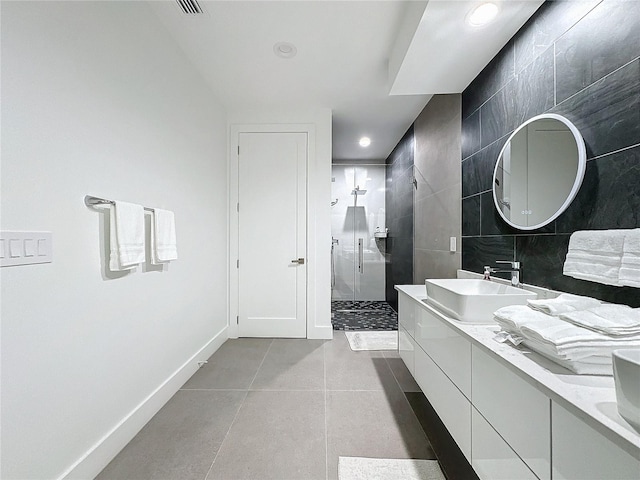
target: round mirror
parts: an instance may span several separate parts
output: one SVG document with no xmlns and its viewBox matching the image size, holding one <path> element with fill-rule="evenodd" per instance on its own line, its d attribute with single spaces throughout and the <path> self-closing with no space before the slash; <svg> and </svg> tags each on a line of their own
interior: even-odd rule
<svg viewBox="0 0 640 480">
<path fill-rule="evenodd" d="M 501 217 L 511 226 L 523 230 L 533 230 L 548 224 L 559 216 L 568 206 L 575 197 L 583 180 L 586 166 L 586 151 L 583 139 L 576 127 L 564 117 L 554 114 L 544 114 L 530 119 L 513 132 L 504 145 L 496 163 L 493 179 L 493 196 L 495 205 Z"/>
</svg>

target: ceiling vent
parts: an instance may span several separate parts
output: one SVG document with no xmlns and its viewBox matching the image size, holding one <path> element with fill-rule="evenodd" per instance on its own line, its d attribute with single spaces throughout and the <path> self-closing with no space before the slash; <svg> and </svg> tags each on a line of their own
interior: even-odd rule
<svg viewBox="0 0 640 480">
<path fill-rule="evenodd" d="M 204 12 L 197 0 L 177 0 L 178 5 L 184 14 L 191 15 L 203 14 Z"/>
</svg>

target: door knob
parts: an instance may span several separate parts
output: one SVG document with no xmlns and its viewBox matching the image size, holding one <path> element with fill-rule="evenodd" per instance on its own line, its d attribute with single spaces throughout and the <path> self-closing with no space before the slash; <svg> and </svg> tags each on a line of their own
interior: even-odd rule
<svg viewBox="0 0 640 480">
<path fill-rule="evenodd" d="M 291 261 L 293 263 L 303 265 L 305 263 L 305 259 L 303 258 L 299 258 Z"/>
</svg>

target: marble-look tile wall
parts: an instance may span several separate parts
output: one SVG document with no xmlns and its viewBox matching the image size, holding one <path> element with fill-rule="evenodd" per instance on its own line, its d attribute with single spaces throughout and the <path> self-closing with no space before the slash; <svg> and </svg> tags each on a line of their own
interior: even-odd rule
<svg viewBox="0 0 640 480">
<path fill-rule="evenodd" d="M 462 94 L 462 265 L 464 269 L 482 273 L 482 266 L 498 259 L 516 259 L 523 263 L 523 282 L 579 294 L 592 295 L 604 300 L 640 306 L 640 289 L 613 287 L 562 276 L 562 268 L 571 233 L 577 230 L 594 229 L 640 228 L 640 2 L 613 0 L 547 1 L 509 42 Z M 585 178 L 577 197 L 565 213 L 547 227 L 531 232 L 513 230 L 501 220 L 494 208 L 491 189 L 494 163 L 509 134 L 526 119 L 545 112 L 563 114 L 578 127 L 586 142 L 588 160 Z"/>
<path fill-rule="evenodd" d="M 461 227 L 461 172 L 459 166 L 461 151 L 461 94 L 451 94 L 449 95 L 434 95 L 414 123 L 415 148 L 414 171 L 416 182 L 414 213 L 414 274 L 413 283 L 420 284 L 427 278 L 455 278 L 457 269 L 461 267 L 461 254 L 459 250 L 455 253 L 450 253 L 450 237 L 455 237 L 457 245 L 460 245 Z"/>
<path fill-rule="evenodd" d="M 412 125 L 386 160 L 386 225 L 389 230 L 387 241 L 385 273 L 386 277 L 386 300 L 397 312 L 398 297 L 393 285 L 413 284 L 414 215 L 413 194 L 414 135 Z"/>
</svg>

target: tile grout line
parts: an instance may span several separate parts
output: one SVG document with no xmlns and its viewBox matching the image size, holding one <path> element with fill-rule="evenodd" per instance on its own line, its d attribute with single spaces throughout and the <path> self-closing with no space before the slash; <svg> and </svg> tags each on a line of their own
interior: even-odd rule
<svg viewBox="0 0 640 480">
<path fill-rule="evenodd" d="M 271 338 L 271 342 L 265 353 L 261 362 L 257 369 L 255 374 L 240 404 L 236 413 L 225 434 L 223 439 L 220 444 L 215 454 L 211 464 L 203 480 L 208 480 L 218 455 L 222 449 L 226 440 L 231 429 L 235 423 L 240 412 L 248 396 L 250 388 L 258 374 L 259 371 L 265 361 L 266 357 L 270 350 L 274 340 Z"/>
</svg>

